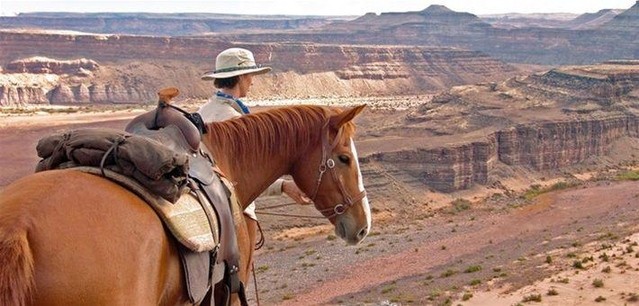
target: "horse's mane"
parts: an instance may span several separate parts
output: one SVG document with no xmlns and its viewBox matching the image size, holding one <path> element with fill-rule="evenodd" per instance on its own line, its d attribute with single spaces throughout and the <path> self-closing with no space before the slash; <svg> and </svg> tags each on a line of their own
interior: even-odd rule
<svg viewBox="0 0 639 306">
<path fill-rule="evenodd" d="M 268 154 L 276 153 L 285 158 L 290 158 L 298 153 L 294 149 L 307 148 L 310 144 L 320 142 L 320 132 L 322 127 L 328 120 L 331 110 L 325 107 L 304 105 L 277 108 L 240 117 L 234 120 L 229 120 L 221 122 L 216 122 L 209 124 L 210 139 L 214 146 L 226 146 L 225 150 L 230 150 L 231 154 L 240 154 L 240 152 L 248 152 L 247 148 Z M 245 160 L 247 156 L 234 155 L 233 158 L 239 160 Z"/>
</svg>

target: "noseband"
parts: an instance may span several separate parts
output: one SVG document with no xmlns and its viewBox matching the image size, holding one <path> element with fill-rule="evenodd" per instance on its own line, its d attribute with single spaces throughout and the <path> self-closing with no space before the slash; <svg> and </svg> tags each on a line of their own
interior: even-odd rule
<svg viewBox="0 0 639 306">
<path fill-rule="evenodd" d="M 337 203 L 331 208 L 319 210 L 325 217 L 329 219 L 336 216 L 344 213 L 356 202 L 361 200 L 367 195 L 365 190 L 358 193 L 355 197 L 351 197 L 346 189 L 342 180 L 336 171 L 334 159 L 330 158 L 329 154 L 335 149 L 338 144 L 344 128 L 340 128 L 332 144 L 329 144 L 328 137 L 329 132 L 328 125 L 328 121 L 323 125 L 322 136 L 322 159 L 319 168 L 319 173 L 317 183 L 312 197 L 312 201 L 315 202 L 323 176 L 326 171 L 330 171 L 333 180 L 339 187 L 344 203 Z"/>
</svg>

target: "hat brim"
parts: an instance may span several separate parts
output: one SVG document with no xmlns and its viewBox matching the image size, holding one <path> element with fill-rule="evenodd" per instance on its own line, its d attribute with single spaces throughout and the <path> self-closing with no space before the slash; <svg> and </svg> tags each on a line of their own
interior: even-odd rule
<svg viewBox="0 0 639 306">
<path fill-rule="evenodd" d="M 258 67 L 260 68 L 255 68 L 238 70 L 225 72 L 221 72 L 217 73 L 213 71 L 208 72 L 201 76 L 202 80 L 210 81 L 211 80 L 224 78 L 228 78 L 241 75 L 248 74 L 258 75 L 268 73 L 273 69 L 270 67 Z"/>
</svg>

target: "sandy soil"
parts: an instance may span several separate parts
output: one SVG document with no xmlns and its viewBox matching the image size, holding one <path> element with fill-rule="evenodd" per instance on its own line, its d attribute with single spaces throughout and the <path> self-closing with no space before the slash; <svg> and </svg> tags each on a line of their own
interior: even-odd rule
<svg viewBox="0 0 639 306">
<path fill-rule="evenodd" d="M 458 305 L 513 305 L 517 304 L 564 305 L 620 305 L 636 303 L 639 298 L 639 212 L 639 182 L 602 179 L 592 180 L 593 174 L 588 173 L 578 177 L 584 180 L 573 188 L 544 194 L 528 202 L 517 195 L 493 195 L 489 192 L 464 193 L 474 201 L 471 206 L 454 208 L 448 205 L 452 196 L 441 194 L 421 194 L 437 200 L 426 203 L 417 202 L 377 203 L 381 198 L 373 198 L 373 230 L 367 239 L 358 246 L 348 246 L 336 239 L 327 221 L 261 216 L 266 240 L 264 248 L 258 251 L 255 267 L 261 305 Z M 122 111 L 111 114 L 0 117 L 0 189 L 19 177 L 30 174 L 38 159 L 34 148 L 39 138 L 52 132 L 86 125 L 122 128 L 135 112 Z M 382 113 L 367 113 L 362 129 L 389 115 Z M 249 286 L 251 302 L 255 303 L 255 287 L 253 283 Z M 312 208 L 294 207 L 296 211 L 313 214 Z M 398 197 L 406 196 L 403 189 L 397 189 Z"/>
<path fill-rule="evenodd" d="M 437 210 L 423 219 L 402 215 L 375 224 L 374 233 L 358 247 L 349 248 L 324 236 L 301 239 L 297 236 L 274 242 L 270 249 L 257 254 L 257 261 L 261 284 L 269 284 L 269 303 L 289 305 L 326 304 L 364 304 L 379 305 L 389 303 L 422 305 L 429 304 L 446 304 L 448 300 L 467 305 L 513 305 L 534 292 L 539 292 L 545 305 L 592 305 L 600 294 L 610 302 L 622 302 L 629 294 L 636 293 L 639 287 L 626 278 L 636 274 L 636 250 L 623 254 L 629 244 L 624 237 L 637 232 L 638 182 L 591 182 L 574 189 L 544 195 L 525 205 L 515 205 L 504 199 L 483 201 L 462 212 L 452 212 L 448 209 Z M 603 289 L 591 290 L 590 282 L 597 278 L 604 281 Z M 595 260 L 583 263 L 584 269 L 572 268 L 573 261 L 582 261 L 592 256 Z M 605 263 L 598 257 L 602 250 L 615 260 Z M 554 286 L 558 296 L 546 296 L 548 286 Z M 424 208 L 417 205 L 411 215 L 417 217 Z M 569 283 L 555 284 L 550 280 L 569 278 Z M 606 264 L 613 266 L 612 273 L 600 272 Z M 627 266 L 614 268 L 621 261 L 626 261 Z"/>
</svg>

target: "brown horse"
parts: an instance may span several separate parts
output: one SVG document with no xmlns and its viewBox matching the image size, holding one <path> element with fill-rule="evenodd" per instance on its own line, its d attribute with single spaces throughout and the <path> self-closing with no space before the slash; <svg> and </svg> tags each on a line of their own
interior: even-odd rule
<svg viewBox="0 0 639 306">
<path fill-rule="evenodd" d="M 102 177 L 69 169 L 46 171 L 27 176 L 6 187 L 0 194 L 0 305 L 189 305 L 175 240 L 169 236 L 153 210 L 132 192 Z M 336 234 L 350 244 L 361 242 L 370 230 L 371 216 L 363 185 L 353 140 L 354 128 L 351 120 L 362 110 L 363 106 L 344 111 L 327 107 L 297 106 L 262 112 L 223 122 L 206 124 L 209 131 L 203 141 L 215 156 L 221 168 L 236 185 L 236 195 L 244 208 L 279 176 L 290 174 L 303 191 L 313 198 L 316 208 L 334 224 Z M 236 220 L 237 235 L 241 253 L 241 280 L 246 283 L 249 271 L 247 266 L 252 250 L 243 219 Z"/>
</svg>

